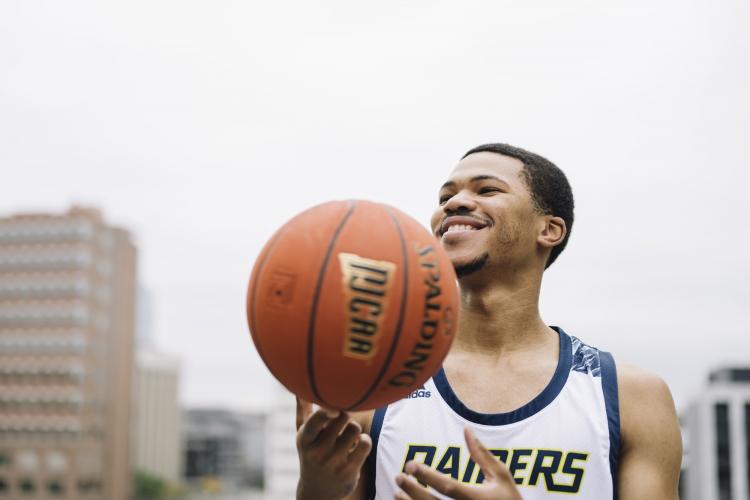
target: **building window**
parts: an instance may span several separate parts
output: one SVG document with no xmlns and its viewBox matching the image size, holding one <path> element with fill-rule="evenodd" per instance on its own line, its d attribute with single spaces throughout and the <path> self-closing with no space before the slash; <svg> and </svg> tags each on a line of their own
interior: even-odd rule
<svg viewBox="0 0 750 500">
<path fill-rule="evenodd" d="M 87 494 L 95 493 L 101 491 L 101 482 L 95 479 L 79 479 L 77 483 L 79 493 L 86 495 Z"/>
<path fill-rule="evenodd" d="M 34 481 L 30 479 L 24 479 L 19 482 L 19 488 L 21 492 L 25 494 L 30 495 L 34 493 L 36 489 L 36 485 Z"/>
<path fill-rule="evenodd" d="M 3 451 L 0 451 L 0 467 L 7 466 L 10 464 L 10 457 L 7 452 Z"/>
<path fill-rule="evenodd" d="M 37 470 L 39 466 L 39 462 L 37 454 L 31 450 L 22 450 L 17 453 L 16 458 L 16 462 L 19 469 L 26 471 L 33 472 Z"/>
<path fill-rule="evenodd" d="M 727 403 L 718 403 L 714 405 L 715 414 L 716 436 L 717 470 L 718 500 L 732 500 L 731 456 L 730 441 L 729 407 Z"/>
<path fill-rule="evenodd" d="M 0 496 L 1 496 L 5 495 L 8 491 L 9 489 L 8 484 L 6 480 L 2 478 L 0 478 Z"/>
<path fill-rule="evenodd" d="M 66 456 L 62 453 L 58 451 L 49 451 L 46 456 L 46 467 L 49 472 L 59 473 L 65 471 L 67 467 L 67 460 Z"/>
<path fill-rule="evenodd" d="M 58 480 L 52 480 L 47 483 L 47 488 L 51 495 L 56 496 L 62 496 L 64 493 L 64 488 L 62 482 Z"/>
</svg>

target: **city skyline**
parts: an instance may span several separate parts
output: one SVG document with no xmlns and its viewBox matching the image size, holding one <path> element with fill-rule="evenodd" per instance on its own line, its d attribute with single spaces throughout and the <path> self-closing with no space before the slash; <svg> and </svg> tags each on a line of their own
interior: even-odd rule
<svg viewBox="0 0 750 500">
<path fill-rule="evenodd" d="M 577 202 L 576 224 L 568 247 L 544 278 L 541 317 L 622 360 L 656 372 L 669 383 L 681 411 L 713 366 L 746 362 L 750 341 L 745 323 L 750 265 L 742 254 L 750 239 L 736 219 L 748 208 L 745 191 L 750 123 L 750 69 L 745 62 L 750 37 L 742 21 L 750 14 L 747 2 L 629 2 L 606 8 L 580 0 L 563 5 L 548 1 L 533 5 L 420 2 L 356 9 L 341 1 L 314 6 L 292 1 L 260 6 L 234 2 L 208 8 L 199 2 L 130 3 L 125 7 L 87 4 L 46 5 L 42 14 L 33 3 L 0 6 L 0 47 L 0 64 L 6 77 L 0 80 L 0 131 L 6 139 L 0 147 L 0 163 L 9 174 L 0 185 L 0 215 L 31 210 L 62 212 L 73 203 L 101 207 L 111 221 L 130 229 L 142 254 L 140 281 L 154 295 L 154 335 L 159 347 L 184 360 L 181 399 L 185 405 L 260 408 L 269 405 L 273 383 L 253 349 L 244 319 L 245 289 L 254 258 L 274 230 L 299 211 L 329 199 L 366 198 L 393 204 L 426 224 L 439 188 L 462 153 L 479 142 L 510 142 L 547 156 L 568 173 Z"/>
</svg>

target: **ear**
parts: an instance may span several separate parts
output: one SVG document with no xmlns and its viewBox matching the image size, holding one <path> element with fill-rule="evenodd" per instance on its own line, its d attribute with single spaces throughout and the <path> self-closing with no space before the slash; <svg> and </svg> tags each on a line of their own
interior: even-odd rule
<svg viewBox="0 0 750 500">
<path fill-rule="evenodd" d="M 544 225 L 537 238 L 537 242 L 544 248 L 552 248 L 562 243 L 567 233 L 567 229 L 565 221 L 560 217 L 544 216 Z"/>
</svg>

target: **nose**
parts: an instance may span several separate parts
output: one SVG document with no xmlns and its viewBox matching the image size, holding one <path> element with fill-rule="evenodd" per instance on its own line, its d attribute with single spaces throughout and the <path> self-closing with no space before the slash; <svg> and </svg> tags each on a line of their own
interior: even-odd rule
<svg viewBox="0 0 750 500">
<path fill-rule="evenodd" d="M 462 190 L 457 193 L 447 200 L 443 206 L 444 213 L 467 212 L 473 211 L 478 207 L 472 195 L 465 190 Z"/>
</svg>

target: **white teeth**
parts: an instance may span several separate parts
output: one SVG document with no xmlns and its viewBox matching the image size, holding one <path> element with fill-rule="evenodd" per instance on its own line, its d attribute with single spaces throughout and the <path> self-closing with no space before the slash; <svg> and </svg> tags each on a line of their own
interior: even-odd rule
<svg viewBox="0 0 750 500">
<path fill-rule="evenodd" d="M 476 228 L 472 226 L 463 224 L 456 224 L 449 226 L 445 233 L 455 232 L 462 231 L 469 231 L 476 230 Z"/>
</svg>

